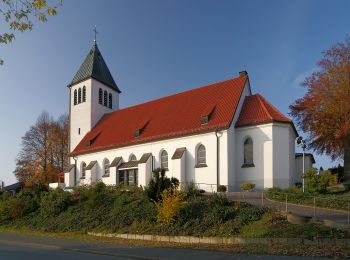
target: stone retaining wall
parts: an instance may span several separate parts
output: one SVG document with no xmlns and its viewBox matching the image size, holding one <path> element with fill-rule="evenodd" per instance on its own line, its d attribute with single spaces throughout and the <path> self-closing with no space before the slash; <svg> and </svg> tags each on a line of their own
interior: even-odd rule
<svg viewBox="0 0 350 260">
<path fill-rule="evenodd" d="M 168 242 L 176 243 L 193 244 L 205 244 L 226 245 L 249 244 L 265 244 L 269 245 L 274 244 L 279 244 L 316 245 L 350 245 L 350 239 L 341 239 L 319 238 L 315 238 L 314 240 L 310 240 L 301 238 L 252 238 L 230 237 L 205 237 L 183 236 L 168 236 L 150 235 L 128 234 L 102 233 L 88 232 L 88 235 L 96 236 L 101 237 L 109 237 L 125 239 L 134 240 L 143 240 L 147 241 Z"/>
</svg>

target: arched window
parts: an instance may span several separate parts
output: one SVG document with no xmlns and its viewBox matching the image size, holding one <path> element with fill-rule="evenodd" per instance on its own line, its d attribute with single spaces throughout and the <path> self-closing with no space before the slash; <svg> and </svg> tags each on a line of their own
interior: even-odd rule
<svg viewBox="0 0 350 260">
<path fill-rule="evenodd" d="M 107 106 L 107 91 L 104 91 L 104 106 L 108 107 Z"/>
<path fill-rule="evenodd" d="M 83 162 L 81 164 L 81 178 L 85 178 L 86 170 L 86 164 L 87 163 Z"/>
<path fill-rule="evenodd" d="M 113 94 L 109 93 L 109 108 L 112 109 L 112 95 Z"/>
<path fill-rule="evenodd" d="M 160 165 L 162 169 L 168 169 L 168 154 L 166 150 L 163 150 L 161 153 L 160 164 L 162 165 Z"/>
<path fill-rule="evenodd" d="M 251 138 L 249 136 L 244 142 L 244 165 L 247 166 L 254 166 L 253 163 L 253 142 Z"/>
<path fill-rule="evenodd" d="M 102 104 L 103 96 L 102 98 L 103 92 L 101 88 L 99 88 L 99 104 L 103 105 Z"/>
<path fill-rule="evenodd" d="M 87 87 L 83 86 L 82 95 L 82 102 L 86 102 L 86 88 Z"/>
<path fill-rule="evenodd" d="M 81 102 L 81 96 L 82 92 L 81 94 L 81 88 L 79 88 L 78 93 L 78 104 L 82 103 Z"/>
<path fill-rule="evenodd" d="M 201 166 L 206 165 L 206 149 L 204 145 L 203 144 L 199 145 L 199 146 L 197 150 L 197 166 Z"/>
<path fill-rule="evenodd" d="M 75 88 L 74 93 L 74 105 L 77 105 L 77 91 Z"/>
<path fill-rule="evenodd" d="M 129 161 L 137 161 L 137 159 L 135 155 L 133 154 L 132 153 L 129 157 Z"/>
<path fill-rule="evenodd" d="M 108 176 L 110 172 L 110 163 L 108 159 L 105 159 L 104 162 L 104 176 Z"/>
</svg>

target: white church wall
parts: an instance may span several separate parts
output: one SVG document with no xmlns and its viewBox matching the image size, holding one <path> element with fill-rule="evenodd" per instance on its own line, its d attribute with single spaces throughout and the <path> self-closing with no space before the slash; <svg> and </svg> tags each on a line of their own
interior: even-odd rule
<svg viewBox="0 0 350 260">
<path fill-rule="evenodd" d="M 165 149 L 168 153 L 168 160 L 169 170 L 166 174 L 172 177 L 173 165 L 171 162 L 171 158 L 177 148 L 182 147 L 186 147 L 185 158 L 185 163 L 182 163 L 181 168 L 185 168 L 184 182 L 191 182 L 202 183 L 201 188 L 208 190 L 206 191 L 212 190 L 208 184 L 216 184 L 216 138 L 215 133 L 208 133 L 204 134 L 188 136 L 178 138 L 131 146 L 88 154 L 81 155 L 77 156 L 77 165 L 81 165 L 83 161 L 88 164 L 92 161 L 97 160 L 96 169 L 96 180 L 105 182 L 104 178 L 102 178 L 103 169 L 102 165 L 105 158 L 108 158 L 110 162 L 116 157 L 121 156 L 124 161 L 128 161 L 131 153 L 133 153 L 137 158 L 138 161 L 144 153 L 151 153 L 154 157 L 154 168 L 160 167 L 160 150 Z M 196 150 L 200 143 L 206 147 L 206 153 L 207 167 L 201 168 L 195 168 Z M 77 179 L 79 179 L 81 175 L 79 167 L 77 168 Z M 223 172 L 222 172 L 222 174 L 228 174 Z"/>
<path fill-rule="evenodd" d="M 91 95 L 92 99 L 91 112 L 91 128 L 93 128 L 102 117 L 105 114 L 119 109 L 119 96 L 118 92 L 93 79 L 92 82 L 92 91 Z M 103 105 L 99 104 L 99 91 L 100 87 L 104 93 L 104 91 L 107 91 L 108 95 L 110 92 L 112 95 L 112 109 L 109 108 Z"/>
<path fill-rule="evenodd" d="M 295 161 L 291 159 L 296 155 L 290 153 L 291 150 L 295 150 L 294 144 L 295 136 L 294 132 L 289 124 L 274 124 L 273 131 L 273 187 L 287 188 L 291 186 L 294 181 L 294 167 L 293 165 Z"/>
<path fill-rule="evenodd" d="M 226 161 L 222 161 L 222 164 L 226 162 L 227 166 L 227 184 L 230 191 L 237 190 L 237 167 L 238 159 L 236 155 L 237 153 L 236 149 L 237 143 L 235 132 L 236 130 L 235 125 L 238 119 L 241 112 L 245 97 L 251 95 L 251 91 L 249 81 L 247 81 L 244 88 L 240 99 L 233 119 L 230 127 L 227 132 L 227 146 L 226 151 L 220 151 L 221 154 L 227 153 L 227 157 Z"/>
<path fill-rule="evenodd" d="M 114 90 L 93 79 L 87 79 L 71 87 L 71 113 L 70 146 L 70 150 L 73 151 L 74 149 L 85 135 L 91 130 L 102 117 L 105 114 L 113 111 L 119 109 L 119 94 Z M 107 93 L 112 93 L 112 109 L 107 108 L 103 105 L 99 104 L 99 91 L 100 87 L 104 92 L 106 89 Z M 76 105 L 74 105 L 74 90 L 78 90 L 83 88 L 85 86 L 86 88 L 86 101 Z"/>
<path fill-rule="evenodd" d="M 256 184 L 256 189 L 260 190 L 265 188 L 272 187 L 273 161 L 272 157 L 273 155 L 273 148 L 272 139 L 273 131 L 272 124 L 265 124 L 265 125 L 241 127 L 235 129 L 236 137 L 235 149 L 236 167 L 236 181 L 234 185 L 236 190 L 239 190 L 239 184 L 246 182 L 250 182 Z M 252 138 L 253 144 L 253 159 L 254 167 L 242 168 L 244 161 L 244 142 L 248 137 Z"/>
<path fill-rule="evenodd" d="M 77 84 L 71 87 L 71 93 L 70 102 L 71 106 L 70 131 L 70 151 L 72 151 L 78 144 L 81 140 L 91 129 L 91 88 L 92 80 L 88 79 Z M 76 105 L 74 105 L 74 91 L 81 89 L 85 86 L 86 88 L 86 101 Z M 78 132 L 80 127 L 80 133 Z"/>
</svg>

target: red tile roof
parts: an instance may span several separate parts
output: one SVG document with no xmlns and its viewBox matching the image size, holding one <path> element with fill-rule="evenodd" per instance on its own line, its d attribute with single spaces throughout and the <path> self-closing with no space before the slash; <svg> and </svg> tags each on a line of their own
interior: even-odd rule
<svg viewBox="0 0 350 260">
<path fill-rule="evenodd" d="M 259 94 L 256 94 L 245 97 L 243 105 L 240 115 L 235 126 L 238 127 L 268 123 L 273 122 L 289 123 L 293 124 L 291 120 L 285 116 L 276 108 L 264 98 Z"/>
<path fill-rule="evenodd" d="M 225 129 L 229 127 L 231 123 L 246 82 L 248 79 L 247 75 L 236 78 L 194 89 L 148 102 L 109 113 L 103 116 L 94 128 L 84 137 L 71 154 L 74 155 L 127 146 L 142 143 L 188 135 L 214 131 L 217 129 Z M 206 125 L 201 125 L 201 116 L 215 106 Z M 135 137 L 135 131 L 139 130 L 144 125 L 145 125 L 141 132 L 140 136 Z M 94 138 L 93 142 L 89 142 Z"/>
</svg>

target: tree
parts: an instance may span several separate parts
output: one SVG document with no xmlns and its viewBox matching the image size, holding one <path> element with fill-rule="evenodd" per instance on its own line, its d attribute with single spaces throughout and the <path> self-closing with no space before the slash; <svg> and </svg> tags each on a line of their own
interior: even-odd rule
<svg viewBox="0 0 350 260">
<path fill-rule="evenodd" d="M 0 44 L 7 44 L 11 42 L 16 38 L 14 32 L 17 31 L 24 32 L 28 30 L 32 30 L 33 26 L 33 21 L 37 20 L 41 22 L 46 22 L 49 15 L 50 16 L 56 15 L 56 10 L 59 5 L 62 5 L 62 0 L 49 0 L 50 4 L 45 0 L 0 0 L 3 3 L 0 6 L 0 15 L 2 15 L 3 19 L 9 26 L 8 30 L 0 34 Z M 2 65 L 4 61 L 0 58 L 0 65 Z M 6 26 L 2 26 L 3 28 Z"/>
<path fill-rule="evenodd" d="M 329 155 L 333 159 L 344 159 L 344 169 L 345 185 L 350 184 L 350 85 L 350 38 L 346 37 L 344 42 L 337 43 L 331 48 L 323 52 L 323 57 L 318 63 L 318 70 L 304 80 L 303 84 L 307 89 L 305 96 L 297 100 L 290 106 L 291 114 L 297 122 L 298 126 L 309 136 L 309 146 L 314 149 L 317 153 Z"/>
<path fill-rule="evenodd" d="M 67 166 L 68 160 L 67 156 L 68 152 L 68 116 L 64 115 L 60 117 L 57 121 L 53 120 L 47 112 L 42 112 L 38 118 L 36 124 L 29 129 L 22 138 L 22 148 L 16 159 L 16 168 L 14 172 L 16 178 L 30 186 L 36 183 L 42 183 L 47 184 L 51 182 L 56 182 L 57 178 L 57 173 L 61 172 Z"/>
</svg>

